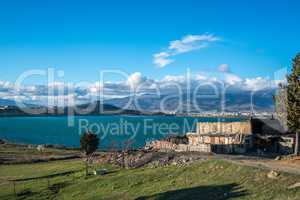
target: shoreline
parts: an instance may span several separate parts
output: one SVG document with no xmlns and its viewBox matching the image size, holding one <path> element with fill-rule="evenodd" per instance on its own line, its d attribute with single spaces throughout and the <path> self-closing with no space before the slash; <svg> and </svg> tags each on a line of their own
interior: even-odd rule
<svg viewBox="0 0 300 200">
<path fill-rule="evenodd" d="M 116 117 L 119 116 L 123 116 L 142 117 L 172 117 L 185 118 L 183 117 L 192 118 L 214 118 L 233 119 L 248 120 L 251 118 L 248 116 L 229 116 L 231 115 L 225 116 L 221 115 L 217 116 L 207 115 L 208 116 L 203 115 L 199 116 L 191 115 L 171 115 L 165 114 L 167 115 L 153 114 L 129 114 L 105 114 L 95 115 L 91 114 L 93 115 L 0 115 L 0 118 L 10 118 L 29 117 L 33 117 L 31 118 L 40 117 L 50 117 L 48 118 L 55 117 L 93 117 L 112 116 Z"/>
</svg>

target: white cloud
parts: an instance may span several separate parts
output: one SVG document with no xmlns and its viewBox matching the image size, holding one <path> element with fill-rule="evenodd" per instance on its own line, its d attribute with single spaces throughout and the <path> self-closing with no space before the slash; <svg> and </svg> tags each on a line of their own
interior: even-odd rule
<svg viewBox="0 0 300 200">
<path fill-rule="evenodd" d="M 170 56 L 169 54 L 165 52 L 160 52 L 162 53 L 154 54 L 154 58 L 153 63 L 158 66 L 161 67 L 163 67 L 173 62 L 173 60 L 168 58 Z"/>
<path fill-rule="evenodd" d="M 230 73 L 226 73 L 224 77 L 225 77 L 225 82 L 231 85 L 237 84 L 242 82 L 242 79 L 238 76 L 234 74 Z"/>
<path fill-rule="evenodd" d="M 199 49 L 208 47 L 209 44 L 216 41 L 220 40 L 221 39 L 217 37 L 212 34 L 204 34 L 202 35 L 188 35 L 179 40 L 175 40 L 170 42 L 168 47 L 166 51 L 163 51 L 159 53 L 154 54 L 153 57 L 153 63 L 159 67 L 164 67 L 174 61 L 175 60 L 169 58 L 179 54 L 185 53 Z"/>
<path fill-rule="evenodd" d="M 102 90 L 103 88 L 103 84 L 100 82 L 95 82 L 95 83 L 89 86 L 88 88 L 91 93 L 96 93 Z"/>
<path fill-rule="evenodd" d="M 221 72 L 225 72 L 229 73 L 230 71 L 229 65 L 227 64 L 221 64 L 220 66 L 219 64 L 218 71 Z"/>
<path fill-rule="evenodd" d="M 54 81 L 56 82 L 52 82 L 48 83 L 48 87 L 59 88 L 65 87 L 67 84 L 63 82 Z"/>
<path fill-rule="evenodd" d="M 196 80 L 202 81 L 207 80 L 207 77 L 203 75 L 199 74 L 196 75 Z"/>
<path fill-rule="evenodd" d="M 7 81 L 0 81 L 0 89 L 9 89 L 13 88 L 13 84 Z"/>
<path fill-rule="evenodd" d="M 145 81 L 146 81 L 147 78 L 142 76 L 143 75 L 139 72 L 136 72 L 132 74 L 128 77 L 127 84 L 132 88 L 136 88 L 137 86 Z"/>
<path fill-rule="evenodd" d="M 213 42 L 218 40 L 220 39 L 216 37 L 211 34 L 205 34 L 203 35 L 188 35 L 184 37 L 180 40 L 171 41 L 169 46 L 168 49 L 176 51 L 175 52 L 175 54 L 178 54 L 187 52 L 201 48 L 203 48 L 207 47 L 208 43 Z"/>
<path fill-rule="evenodd" d="M 259 77 L 255 77 L 257 78 L 246 78 L 244 81 L 245 88 L 249 90 L 255 91 L 262 90 L 268 88 L 273 88 L 277 87 L 276 81 L 271 80 L 267 78 Z"/>
<path fill-rule="evenodd" d="M 172 75 L 167 75 L 160 81 L 163 82 L 174 82 L 181 83 L 185 81 L 186 79 L 186 77 L 182 75 L 176 75 L 178 76 Z"/>
</svg>

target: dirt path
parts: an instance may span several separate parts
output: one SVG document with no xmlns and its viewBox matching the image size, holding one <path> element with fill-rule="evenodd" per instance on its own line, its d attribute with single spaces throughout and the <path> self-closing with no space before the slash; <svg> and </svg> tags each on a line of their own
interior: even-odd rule
<svg viewBox="0 0 300 200">
<path fill-rule="evenodd" d="M 237 164 L 247 166 L 255 167 L 263 169 L 274 170 L 278 171 L 283 172 L 300 175 L 300 165 L 298 164 L 290 164 L 286 162 L 272 160 L 270 159 L 237 159 L 233 157 L 228 157 L 226 158 L 222 158 L 223 160 L 231 162 L 235 164 Z"/>
</svg>

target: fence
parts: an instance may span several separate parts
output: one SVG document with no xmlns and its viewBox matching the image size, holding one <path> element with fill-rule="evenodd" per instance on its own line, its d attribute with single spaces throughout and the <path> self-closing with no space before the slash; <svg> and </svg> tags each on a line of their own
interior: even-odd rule
<svg viewBox="0 0 300 200">
<path fill-rule="evenodd" d="M 25 195 L 29 195 L 32 191 L 33 188 L 29 187 L 26 186 L 31 184 L 28 182 L 37 181 L 35 182 L 40 182 L 39 186 L 43 186 L 43 185 L 49 189 L 54 190 L 59 190 L 61 186 L 62 187 L 64 186 L 67 181 L 73 181 L 74 183 L 75 177 L 75 173 L 82 171 L 83 170 L 75 170 L 71 171 L 68 171 L 60 173 L 52 174 L 45 176 L 34 177 L 15 179 L 9 180 L 10 183 L 12 188 L 13 195 L 16 197 Z M 58 180 L 54 179 L 62 176 L 64 176 L 64 181 Z M 65 178 L 70 176 L 70 179 Z"/>
</svg>

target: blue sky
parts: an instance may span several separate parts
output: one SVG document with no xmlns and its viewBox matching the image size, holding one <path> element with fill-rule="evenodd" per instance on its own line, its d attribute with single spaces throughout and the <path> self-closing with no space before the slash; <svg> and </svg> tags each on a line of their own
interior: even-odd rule
<svg viewBox="0 0 300 200">
<path fill-rule="evenodd" d="M 99 79 L 98 71 L 104 69 L 120 69 L 129 73 L 140 72 L 145 76 L 154 79 L 161 79 L 168 75 L 179 75 L 185 73 L 187 66 L 193 72 L 204 72 L 217 70 L 220 65 L 225 64 L 230 67 L 230 71 L 242 78 L 271 77 L 276 70 L 289 66 L 293 57 L 300 51 L 300 28 L 299 24 L 300 16 L 300 1 L 296 0 L 256 1 L 239 0 L 209 1 L 200 0 L 168 1 L 140 1 L 113 1 L 78 1 L 56 0 L 46 1 L 33 0 L 19 1 L 14 0 L 6 1 L 2 0 L 0 8 L 0 80 L 13 81 L 23 72 L 30 69 L 45 69 L 49 67 L 65 71 L 65 80 L 74 82 L 87 80 L 94 81 Z M 183 53 L 175 53 L 169 50 L 171 41 L 183 41 L 185 36 L 209 36 L 218 38 L 214 41 L 205 41 L 205 47 L 193 49 Z M 162 67 L 154 64 L 154 55 L 163 52 L 171 54 L 170 58 L 174 62 Z M 199 40 L 195 45 L 202 45 L 203 41 Z"/>
</svg>

